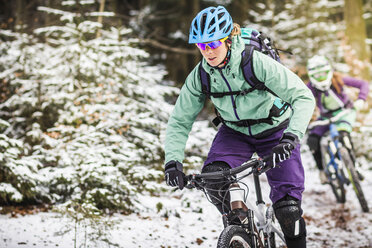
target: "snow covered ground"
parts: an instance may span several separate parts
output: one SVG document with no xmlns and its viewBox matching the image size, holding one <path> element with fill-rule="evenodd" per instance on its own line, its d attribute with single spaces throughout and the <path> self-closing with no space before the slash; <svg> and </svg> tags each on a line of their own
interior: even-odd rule
<svg viewBox="0 0 372 248">
<path fill-rule="evenodd" d="M 146 207 L 140 210 L 140 214 L 125 216 L 118 214 L 104 220 L 95 227 L 89 226 L 83 229 L 82 225 L 76 226 L 73 220 L 53 212 L 42 212 L 30 215 L 11 217 L 7 215 L 0 215 L 0 247 L 101 247 L 145 248 L 154 247 L 174 248 L 179 247 L 215 247 L 219 234 L 222 229 L 222 221 L 216 209 L 205 198 L 201 192 L 194 190 L 183 190 L 159 197 L 143 197 L 142 201 Z M 344 247 L 361 248 L 372 247 L 372 213 L 362 213 L 361 208 L 350 185 L 347 189 L 347 204 L 337 204 L 329 186 L 320 184 L 317 173 L 309 153 L 305 152 L 302 156 L 306 172 L 306 188 L 303 201 L 304 216 L 307 222 L 308 246 L 316 248 L 323 247 Z M 372 171 L 364 170 L 366 179 L 361 183 L 371 208 L 372 204 Z M 268 194 L 268 189 L 265 177 L 261 177 L 264 196 Z M 253 190 L 249 195 L 254 197 Z M 111 223 L 110 227 L 104 223 Z"/>
</svg>

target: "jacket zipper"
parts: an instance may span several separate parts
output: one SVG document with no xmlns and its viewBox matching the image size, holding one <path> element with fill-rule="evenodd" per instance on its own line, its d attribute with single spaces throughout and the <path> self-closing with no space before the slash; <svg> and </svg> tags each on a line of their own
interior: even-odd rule
<svg viewBox="0 0 372 248">
<path fill-rule="evenodd" d="M 237 108 L 233 95 L 229 96 L 231 97 L 232 105 L 233 105 L 234 113 L 237 119 L 240 120 L 240 119 L 237 113 L 236 108 Z M 232 92 L 231 86 L 230 85 L 225 77 L 222 72 L 222 69 L 218 69 L 218 70 L 220 73 L 223 79 L 228 87 L 230 92 Z"/>
</svg>

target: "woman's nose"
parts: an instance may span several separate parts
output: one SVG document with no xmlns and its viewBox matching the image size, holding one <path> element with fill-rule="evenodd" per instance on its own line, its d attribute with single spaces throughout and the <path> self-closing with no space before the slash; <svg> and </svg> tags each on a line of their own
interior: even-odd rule
<svg viewBox="0 0 372 248">
<path fill-rule="evenodd" d="M 205 48 L 206 53 L 211 53 L 212 51 L 212 49 L 208 46 L 206 46 L 206 50 Z"/>
</svg>

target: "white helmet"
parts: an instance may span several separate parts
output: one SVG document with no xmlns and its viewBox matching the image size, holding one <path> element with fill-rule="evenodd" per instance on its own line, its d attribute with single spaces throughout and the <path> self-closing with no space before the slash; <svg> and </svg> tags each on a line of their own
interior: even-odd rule
<svg viewBox="0 0 372 248">
<path fill-rule="evenodd" d="M 325 91 L 329 89 L 332 83 L 333 71 L 329 61 L 325 56 L 316 55 L 314 56 L 308 60 L 307 67 L 308 75 L 312 86 L 322 91 Z"/>
</svg>

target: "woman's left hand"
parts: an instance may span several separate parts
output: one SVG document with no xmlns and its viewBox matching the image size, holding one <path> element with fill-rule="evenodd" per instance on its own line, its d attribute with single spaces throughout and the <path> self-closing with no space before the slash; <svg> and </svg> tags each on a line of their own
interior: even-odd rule
<svg viewBox="0 0 372 248">
<path fill-rule="evenodd" d="M 362 110 L 364 107 L 365 101 L 362 99 L 357 99 L 354 103 L 354 105 L 353 103 L 355 109 L 358 111 Z"/>
<path fill-rule="evenodd" d="M 276 164 L 285 160 L 289 159 L 292 154 L 292 151 L 296 148 L 299 143 L 299 139 L 298 139 L 297 135 L 290 133 L 284 133 L 281 139 L 280 140 L 279 144 L 272 148 L 273 158 L 273 166 L 276 167 Z"/>
</svg>

